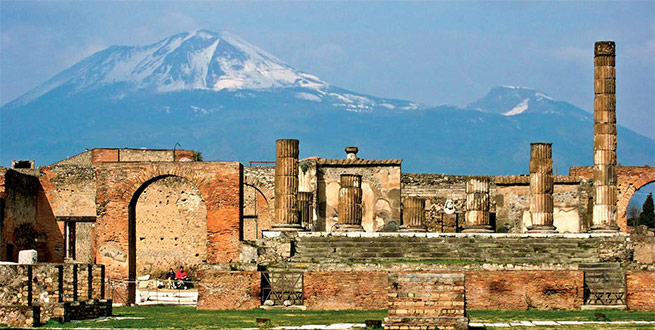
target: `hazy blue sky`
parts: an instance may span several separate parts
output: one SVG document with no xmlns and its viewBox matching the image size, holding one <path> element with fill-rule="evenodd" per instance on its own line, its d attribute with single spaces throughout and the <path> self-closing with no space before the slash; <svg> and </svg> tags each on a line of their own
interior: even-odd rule
<svg viewBox="0 0 655 330">
<path fill-rule="evenodd" d="M 627 2 L 532 2 L 528 1 L 488 2 L 228 2 L 96 1 L 1 1 L 0 104 L 9 102 L 76 62 L 110 45 L 135 45 L 152 43 L 176 33 L 198 29 L 225 30 L 236 34 L 301 70 L 311 73 L 332 84 L 372 95 L 407 99 L 430 105 L 464 105 L 484 95 L 492 87 L 499 85 L 518 85 L 534 88 L 589 110 L 593 108 L 593 43 L 598 40 L 615 40 L 617 44 L 617 90 L 619 123 L 647 136 L 655 137 L 655 1 Z"/>
</svg>

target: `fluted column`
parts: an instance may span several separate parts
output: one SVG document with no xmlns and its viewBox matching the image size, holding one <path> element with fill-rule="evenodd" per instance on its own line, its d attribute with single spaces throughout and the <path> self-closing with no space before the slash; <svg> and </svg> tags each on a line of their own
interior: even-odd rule
<svg viewBox="0 0 655 330">
<path fill-rule="evenodd" d="M 531 156 L 529 165 L 530 179 L 530 209 L 531 225 L 528 229 L 529 232 L 556 232 L 556 228 L 553 225 L 553 203 L 554 181 L 553 174 L 552 143 L 531 143 Z"/>
<path fill-rule="evenodd" d="M 595 43 L 595 51 L 594 88 L 595 92 L 594 111 L 594 185 L 595 193 L 591 231 L 598 232 L 614 232 L 619 230 L 616 224 L 617 212 L 617 175 L 616 171 L 617 157 L 616 151 L 617 143 L 615 77 L 616 79 L 615 60 L 615 43 L 611 41 L 601 41 Z"/>
<path fill-rule="evenodd" d="M 404 199 L 403 203 L 402 224 L 400 230 L 402 231 L 419 232 L 423 232 L 427 231 L 424 224 L 425 216 L 425 199 L 418 197 L 412 196 Z"/>
<path fill-rule="evenodd" d="M 360 175 L 342 174 L 340 178 L 341 187 L 339 191 L 338 222 L 336 225 L 336 231 L 363 231 L 363 227 L 361 226 L 362 218 L 362 200 L 361 177 Z"/>
<path fill-rule="evenodd" d="M 302 230 L 302 226 L 298 214 L 298 204 L 297 202 L 299 177 L 298 179 L 299 165 L 298 159 L 299 153 L 299 141 L 294 139 L 280 139 L 276 141 L 275 192 L 275 222 L 272 226 L 274 230 L 289 231 Z"/>
<path fill-rule="evenodd" d="M 466 203 L 466 207 L 465 222 L 463 232 L 493 232 L 492 226 L 490 225 L 489 216 L 490 203 L 489 198 L 489 190 L 490 182 L 488 177 L 480 176 L 476 176 L 467 178 L 466 187 L 466 192 L 467 196 Z"/>
</svg>

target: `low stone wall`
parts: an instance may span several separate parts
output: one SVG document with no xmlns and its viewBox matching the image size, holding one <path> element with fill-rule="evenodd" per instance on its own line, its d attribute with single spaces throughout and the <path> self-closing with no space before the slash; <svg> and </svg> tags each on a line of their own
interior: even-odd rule
<svg viewBox="0 0 655 330">
<path fill-rule="evenodd" d="M 554 271 L 478 271 L 466 272 L 466 290 L 467 308 L 474 310 L 514 310 L 537 309 L 543 310 L 564 309 L 574 310 L 580 309 L 584 301 L 584 271 Z"/>
<path fill-rule="evenodd" d="M 314 263 L 360 263 L 402 260 L 411 260 L 415 261 L 436 259 L 503 264 L 571 264 L 605 262 L 618 262 L 627 263 L 631 262 L 632 246 L 626 234 L 503 234 L 423 233 L 334 233 L 317 232 L 313 233 L 299 233 L 295 243 L 295 254 L 292 261 Z"/>
<path fill-rule="evenodd" d="M 197 309 L 234 309 L 245 310 L 255 308 L 261 305 L 261 273 L 257 271 L 235 271 L 213 270 L 211 268 L 199 269 L 197 276 L 200 281 L 198 289 L 198 298 Z"/>
<path fill-rule="evenodd" d="M 386 296 L 387 278 L 387 272 L 306 272 L 303 279 L 304 285 L 304 295 L 305 305 L 308 309 L 319 310 L 330 310 L 353 309 L 361 310 L 372 309 L 383 309 L 387 308 Z"/>
<path fill-rule="evenodd" d="M 627 273 L 626 279 L 627 307 L 630 310 L 655 311 L 655 271 L 633 271 Z"/>
<path fill-rule="evenodd" d="M 112 316 L 112 300 L 101 300 L 91 299 L 93 300 L 80 301 L 65 303 L 65 321 L 89 319 L 105 316 Z"/>
<path fill-rule="evenodd" d="M 388 278 L 388 317 L 385 322 L 385 329 L 397 330 L 402 329 L 432 329 L 459 330 L 468 329 L 468 322 L 465 311 L 465 278 L 463 274 L 415 273 L 389 273 Z"/>
<path fill-rule="evenodd" d="M 15 306 L 0 306 L 0 324 L 4 324 L 10 327 L 23 328 L 28 328 L 38 326 L 41 322 L 39 318 L 40 314 L 40 306 Z"/>
<path fill-rule="evenodd" d="M 104 308 L 96 307 L 97 303 L 92 302 L 86 303 L 94 306 L 84 311 L 77 311 L 75 306 L 65 305 L 81 300 L 89 300 L 92 286 L 102 288 L 104 281 L 104 265 L 74 264 L 38 263 L 34 265 L 0 265 L 0 301 L 3 308 L 8 308 L 8 313 L 29 313 L 17 307 L 39 307 L 38 311 L 39 315 L 31 317 L 44 323 L 51 319 L 55 319 L 62 322 L 76 318 L 79 313 L 92 317 L 97 317 L 93 313 Z M 97 299 L 103 299 L 105 293 L 101 290 Z M 96 269 L 97 276 L 93 276 L 92 269 Z M 77 280 L 82 273 L 83 281 Z M 83 292 L 83 295 L 77 295 L 78 291 Z"/>
</svg>

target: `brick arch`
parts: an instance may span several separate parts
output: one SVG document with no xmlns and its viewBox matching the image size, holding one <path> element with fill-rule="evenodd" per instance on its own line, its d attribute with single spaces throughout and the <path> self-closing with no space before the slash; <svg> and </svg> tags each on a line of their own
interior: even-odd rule
<svg viewBox="0 0 655 330">
<path fill-rule="evenodd" d="M 250 193 L 247 188 L 253 189 L 256 195 L 254 201 L 257 206 L 257 218 L 255 227 L 246 225 L 245 215 L 253 215 L 244 213 L 244 224 L 243 222 L 244 240 L 247 232 L 250 230 L 251 237 L 254 233 L 254 238 L 260 238 L 260 234 L 262 230 L 270 230 L 270 227 L 274 219 L 274 192 L 263 188 L 261 185 L 259 186 L 252 184 L 244 183 L 244 201 L 243 208 L 246 209 L 247 196 L 246 195 Z M 260 210 L 260 195 L 263 200 L 265 207 L 264 214 Z"/>
<path fill-rule="evenodd" d="M 627 208 L 631 199 L 636 191 L 646 185 L 655 181 L 655 167 L 617 167 L 618 181 L 618 194 L 617 211 L 618 217 L 617 221 L 622 231 L 627 231 Z"/>
<path fill-rule="evenodd" d="M 107 277 L 119 280 L 127 280 L 129 276 L 128 266 L 129 242 L 129 206 L 133 197 L 144 184 L 166 176 L 176 176 L 184 178 L 199 190 L 207 210 L 207 263 L 221 263 L 238 260 L 240 252 L 241 225 L 242 166 L 237 162 L 117 162 L 100 164 L 96 166 L 97 185 L 96 190 L 97 219 L 94 246 L 94 254 L 98 263 L 105 264 Z"/>
<path fill-rule="evenodd" d="M 617 174 L 617 224 L 622 232 L 627 232 L 627 218 L 626 211 L 630 200 L 636 191 L 647 184 L 655 181 L 655 167 L 649 166 L 616 166 Z M 570 167 L 570 175 L 586 178 L 593 179 L 593 167 Z"/>
</svg>

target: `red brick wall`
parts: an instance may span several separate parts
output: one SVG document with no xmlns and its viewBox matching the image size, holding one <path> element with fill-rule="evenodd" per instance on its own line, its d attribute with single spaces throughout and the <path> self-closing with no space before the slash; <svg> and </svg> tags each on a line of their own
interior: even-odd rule
<svg viewBox="0 0 655 330">
<path fill-rule="evenodd" d="M 634 271 L 632 272 L 628 272 L 626 277 L 627 295 L 627 306 L 629 310 L 634 310 L 655 311 L 655 271 Z"/>
<path fill-rule="evenodd" d="M 192 150 L 175 150 L 175 153 L 174 158 L 175 156 L 175 161 L 186 160 L 193 160 L 194 151 Z"/>
<path fill-rule="evenodd" d="M 308 309 L 323 310 L 356 309 L 360 310 L 373 309 L 387 309 L 387 288 L 388 280 L 386 272 L 306 272 L 304 275 L 304 294 L 305 304 Z"/>
<path fill-rule="evenodd" d="M 163 162 L 131 162 L 127 163 L 104 163 L 96 165 L 97 188 L 96 199 L 97 209 L 96 238 L 95 242 L 96 262 L 106 265 L 106 277 L 117 279 L 128 279 L 128 255 L 129 251 L 128 232 L 129 205 L 132 198 L 140 187 L 154 179 L 171 175 L 185 178 L 199 189 L 207 209 L 207 263 L 227 262 L 238 259 L 240 250 L 241 184 L 241 164 L 236 162 L 185 162 L 181 163 Z"/>
<path fill-rule="evenodd" d="M 258 307 L 261 303 L 260 293 L 261 283 L 261 276 L 260 272 L 254 271 L 223 271 L 199 270 L 198 275 L 200 282 L 198 288 L 199 299 L 197 306 L 198 309 L 237 309 L 244 310 Z"/>
<path fill-rule="evenodd" d="M 535 308 L 540 309 L 579 309 L 583 302 L 583 271 L 467 271 L 465 280 L 467 309 L 496 309 L 503 310 Z M 335 309 L 387 309 L 386 287 L 388 283 L 386 272 L 307 272 L 304 276 L 304 286 L 305 304 L 308 309 L 322 310 Z"/>
<path fill-rule="evenodd" d="M 101 162 L 115 162 L 119 161 L 119 150 L 117 149 L 93 149 L 92 152 L 92 164 L 97 164 Z"/>
<path fill-rule="evenodd" d="M 506 310 L 518 310 L 531 308 L 540 309 L 579 309 L 583 302 L 584 275 L 582 271 L 472 271 L 466 273 L 466 291 L 467 309 Z"/>
</svg>

